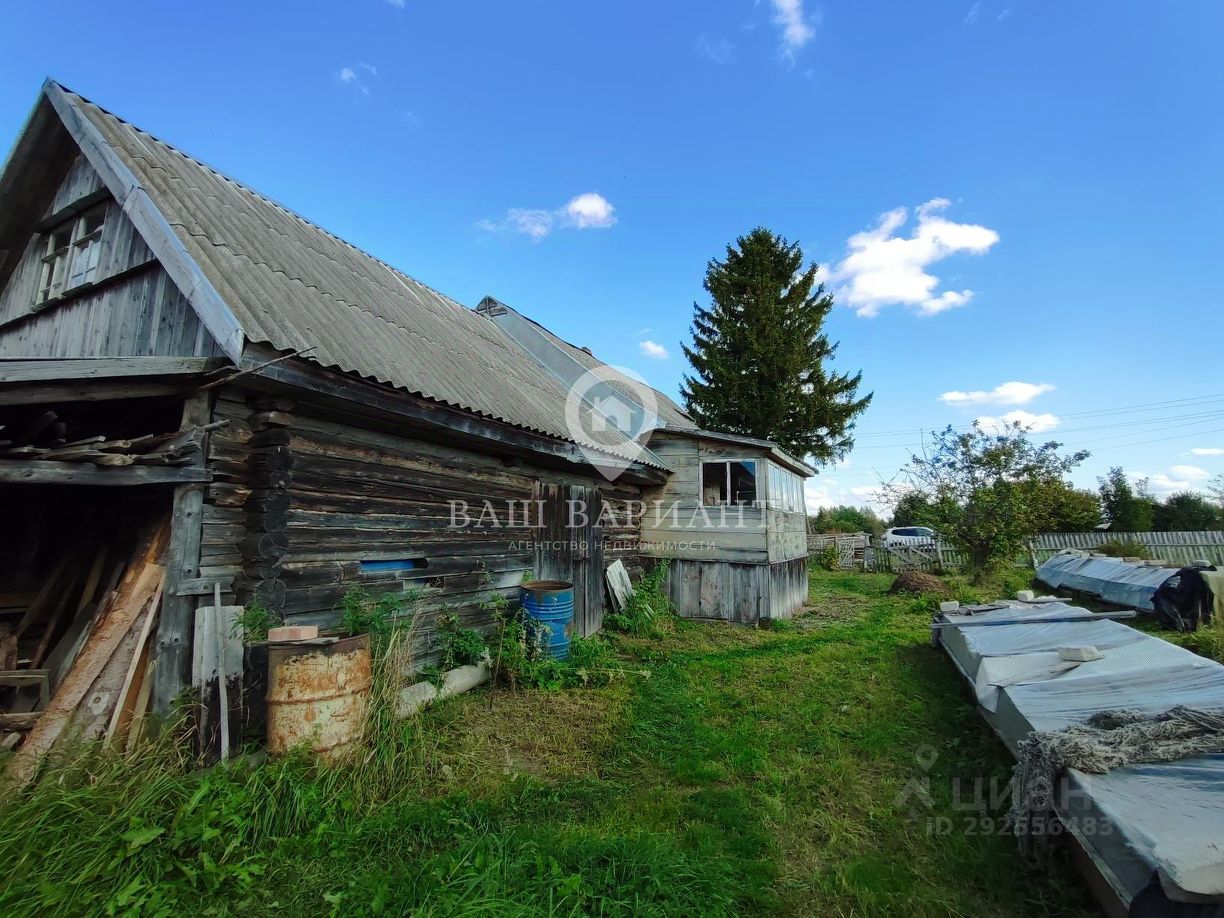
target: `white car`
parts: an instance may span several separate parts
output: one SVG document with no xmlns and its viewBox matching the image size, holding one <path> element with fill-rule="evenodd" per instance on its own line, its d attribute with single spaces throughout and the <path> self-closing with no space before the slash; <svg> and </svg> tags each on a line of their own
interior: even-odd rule
<svg viewBox="0 0 1224 918">
<path fill-rule="evenodd" d="M 888 548 L 934 549 L 937 536 L 935 531 L 927 527 L 912 526 L 914 527 L 900 527 L 887 529 L 882 538 L 883 545 Z"/>
</svg>

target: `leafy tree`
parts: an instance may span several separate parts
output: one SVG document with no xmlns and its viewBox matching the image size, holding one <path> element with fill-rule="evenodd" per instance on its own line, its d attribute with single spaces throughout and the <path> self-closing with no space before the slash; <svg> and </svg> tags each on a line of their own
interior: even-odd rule
<svg viewBox="0 0 1224 918">
<path fill-rule="evenodd" d="M 1156 506 L 1153 519 L 1153 526 L 1156 531 L 1197 531 L 1218 529 L 1222 518 L 1220 509 L 1204 496 L 1193 492 L 1180 492 L 1171 495 L 1164 501 Z"/>
<path fill-rule="evenodd" d="M 1102 509 L 1112 531 L 1143 532 L 1152 530 L 1156 501 L 1149 491 L 1146 479 L 1136 482 L 1133 487 L 1121 467 L 1113 467 L 1105 477 L 1098 479 Z"/>
<path fill-rule="evenodd" d="M 1086 450 L 1062 457 L 1058 443 L 1033 444 L 1022 426 L 1016 423 L 997 434 L 987 434 L 976 423 L 970 431 L 958 432 L 949 427 L 933 436 L 932 448 L 922 456 L 913 456 L 904 470 L 904 482 L 895 486 L 899 499 L 912 489 L 928 503 L 927 522 L 967 553 L 971 565 L 978 575 L 1014 559 L 1030 537 L 1049 528 L 1054 517 L 1047 498 L 1062 483 L 1065 475 L 1088 456 Z"/>
<path fill-rule="evenodd" d="M 822 508 L 810 519 L 809 528 L 814 532 L 841 532 L 845 533 L 870 532 L 877 535 L 883 532 L 884 524 L 878 515 L 869 508 L 856 508 L 849 506 L 837 506 L 829 508 Z"/>
<path fill-rule="evenodd" d="M 1050 482 L 1040 497 L 1046 504 L 1048 519 L 1046 531 L 1055 532 L 1083 532 L 1093 530 L 1102 523 L 1102 511 L 1100 498 L 1097 493 L 1088 490 L 1078 489 L 1063 481 Z"/>
<path fill-rule="evenodd" d="M 694 372 L 685 375 L 681 392 L 687 411 L 704 427 L 775 441 L 790 452 L 822 464 L 843 457 L 853 445 L 854 419 L 869 405 L 872 395 L 857 396 L 862 372 L 852 375 L 833 372 L 828 366 L 837 348 L 822 330 L 834 300 L 816 280 L 817 264 L 804 268 L 801 247 L 760 226 L 727 247 L 725 260 L 710 260 L 703 285 L 713 301 L 709 308 L 694 304 L 693 345 L 683 347 Z"/>
<path fill-rule="evenodd" d="M 1212 501 L 1220 508 L 1224 510 L 1224 474 L 1216 476 L 1209 481 L 1207 485 L 1207 490 Z"/>
<path fill-rule="evenodd" d="M 902 494 L 896 501 L 889 524 L 890 527 L 906 527 L 918 525 L 930 525 L 932 507 L 926 495 L 913 491 Z"/>
</svg>

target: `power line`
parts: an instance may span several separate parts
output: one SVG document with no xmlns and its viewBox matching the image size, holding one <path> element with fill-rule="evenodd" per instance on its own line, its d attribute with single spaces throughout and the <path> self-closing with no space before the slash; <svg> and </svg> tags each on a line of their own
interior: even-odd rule
<svg viewBox="0 0 1224 918">
<path fill-rule="evenodd" d="M 1148 403 L 1140 403 L 1109 408 L 1092 409 L 1061 414 L 1060 418 L 1085 418 L 1115 414 L 1134 413 L 1162 410 L 1175 406 L 1181 408 L 1197 407 L 1217 402 L 1224 401 L 1224 392 Z M 906 428 L 893 430 L 856 433 L 856 440 L 877 437 L 898 436 L 919 433 L 922 428 Z M 963 425 L 952 425 L 954 430 L 967 430 L 972 428 L 972 423 Z M 1147 423 L 1158 423 L 1162 418 L 1148 419 Z"/>
</svg>

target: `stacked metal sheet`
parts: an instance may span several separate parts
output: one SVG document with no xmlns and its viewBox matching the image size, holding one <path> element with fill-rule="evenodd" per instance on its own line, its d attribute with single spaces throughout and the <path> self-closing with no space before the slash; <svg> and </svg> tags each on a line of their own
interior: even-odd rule
<svg viewBox="0 0 1224 918">
<path fill-rule="evenodd" d="M 984 716 L 1012 751 L 1032 731 L 1050 731 L 1081 723 L 1098 711 L 1122 709 L 1162 712 L 1178 704 L 1207 709 L 1224 709 L 1224 667 L 1163 640 L 1062 602 L 1015 605 L 974 614 L 941 614 L 935 635 L 977 696 Z M 1196 908 L 1224 908 L 1224 755 L 1205 755 L 1171 763 L 1130 765 L 1099 776 L 1068 769 L 1056 798 L 1056 813 L 1122 906 L 1134 914 L 1218 914 Z M 1100 658 L 1078 663 L 1063 660 L 1058 649 L 1095 647 Z"/>
<path fill-rule="evenodd" d="M 1106 602 L 1146 611 L 1153 611 L 1153 595 L 1166 581 L 1178 574 L 1178 568 L 1093 555 L 1082 552 L 1068 551 L 1052 556 L 1036 570 L 1036 579 L 1054 589 L 1064 588 L 1094 595 Z"/>
</svg>

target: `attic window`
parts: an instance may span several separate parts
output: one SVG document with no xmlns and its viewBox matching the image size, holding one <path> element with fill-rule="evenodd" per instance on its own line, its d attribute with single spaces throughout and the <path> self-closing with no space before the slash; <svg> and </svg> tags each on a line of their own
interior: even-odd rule
<svg viewBox="0 0 1224 918">
<path fill-rule="evenodd" d="M 70 290 L 96 281 L 100 264 L 102 234 L 107 206 L 102 204 L 72 218 L 48 232 L 40 282 L 36 301 L 41 303 L 55 298 Z"/>
</svg>

